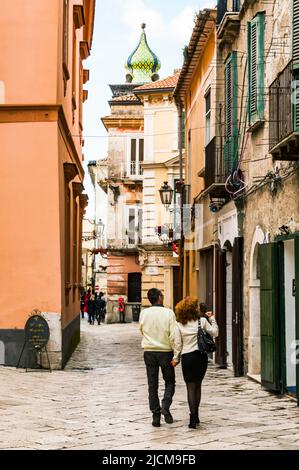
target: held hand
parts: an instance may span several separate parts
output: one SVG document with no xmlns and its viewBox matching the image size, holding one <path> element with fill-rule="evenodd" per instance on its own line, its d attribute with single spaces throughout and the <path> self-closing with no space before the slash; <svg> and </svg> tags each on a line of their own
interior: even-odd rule
<svg viewBox="0 0 299 470">
<path fill-rule="evenodd" d="M 172 359 L 171 363 L 173 367 L 177 367 L 175 366 L 179 363 L 174 359 Z"/>
</svg>

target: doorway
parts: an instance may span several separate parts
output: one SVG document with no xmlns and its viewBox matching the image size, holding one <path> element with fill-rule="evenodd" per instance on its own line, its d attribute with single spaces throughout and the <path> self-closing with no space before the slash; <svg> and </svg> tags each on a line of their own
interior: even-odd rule
<svg viewBox="0 0 299 470">
<path fill-rule="evenodd" d="M 293 395 L 296 395 L 296 360 L 295 356 L 296 348 L 296 315 L 295 292 L 295 244 L 294 239 L 284 241 L 284 292 L 285 316 L 284 320 L 285 328 L 285 361 L 286 373 L 285 371 L 286 388 L 287 392 Z"/>
<path fill-rule="evenodd" d="M 228 368 L 233 368 L 233 360 L 232 337 L 232 252 L 228 250 L 226 252 L 226 363 Z"/>
<path fill-rule="evenodd" d="M 141 278 L 142 274 L 140 273 L 129 273 L 128 276 L 128 302 L 135 302 L 140 303 L 141 301 Z"/>
<path fill-rule="evenodd" d="M 174 309 L 176 305 L 181 299 L 181 294 L 180 296 L 181 290 L 180 270 L 180 267 L 178 266 L 174 266 L 173 269 L 173 309 Z"/>
</svg>

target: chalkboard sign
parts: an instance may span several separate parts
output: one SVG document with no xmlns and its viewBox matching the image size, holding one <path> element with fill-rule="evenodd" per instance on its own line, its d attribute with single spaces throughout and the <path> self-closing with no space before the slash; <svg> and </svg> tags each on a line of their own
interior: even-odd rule
<svg viewBox="0 0 299 470">
<path fill-rule="evenodd" d="M 28 347 L 34 349 L 40 349 L 44 348 L 47 344 L 49 340 L 50 333 L 48 324 L 46 320 L 42 316 L 38 315 L 32 315 L 27 321 L 25 325 L 25 341 Z"/>
</svg>

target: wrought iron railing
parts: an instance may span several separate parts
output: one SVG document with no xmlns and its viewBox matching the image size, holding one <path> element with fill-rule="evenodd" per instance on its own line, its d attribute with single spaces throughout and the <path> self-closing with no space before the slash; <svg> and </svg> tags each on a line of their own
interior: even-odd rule
<svg viewBox="0 0 299 470">
<path fill-rule="evenodd" d="M 292 86 L 293 81 L 292 68 L 292 62 L 290 62 L 269 87 L 269 138 L 270 150 L 274 147 L 286 137 L 294 131 L 292 107 Z"/>
</svg>

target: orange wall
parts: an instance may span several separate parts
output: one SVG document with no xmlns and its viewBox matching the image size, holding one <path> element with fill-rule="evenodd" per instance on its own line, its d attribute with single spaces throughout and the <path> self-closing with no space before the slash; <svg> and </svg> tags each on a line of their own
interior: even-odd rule
<svg viewBox="0 0 299 470">
<path fill-rule="evenodd" d="M 1 293 L 0 298 L 0 328 L 22 328 L 31 310 L 35 308 L 50 312 L 61 312 L 61 279 L 59 221 L 59 201 L 57 157 L 57 123 L 21 123 L 1 124 L 0 129 L 1 153 L 1 178 L 0 193 L 1 203 L 0 214 L 2 226 L 0 248 L 1 269 L 0 274 Z"/>
<path fill-rule="evenodd" d="M 1 0 L 0 26 L 1 44 L 0 79 L 4 84 L 4 99 L 3 104 L 19 104 L 54 103 L 56 99 L 56 84 L 57 54 L 58 48 L 57 39 L 58 5 L 60 0 Z"/>
</svg>

